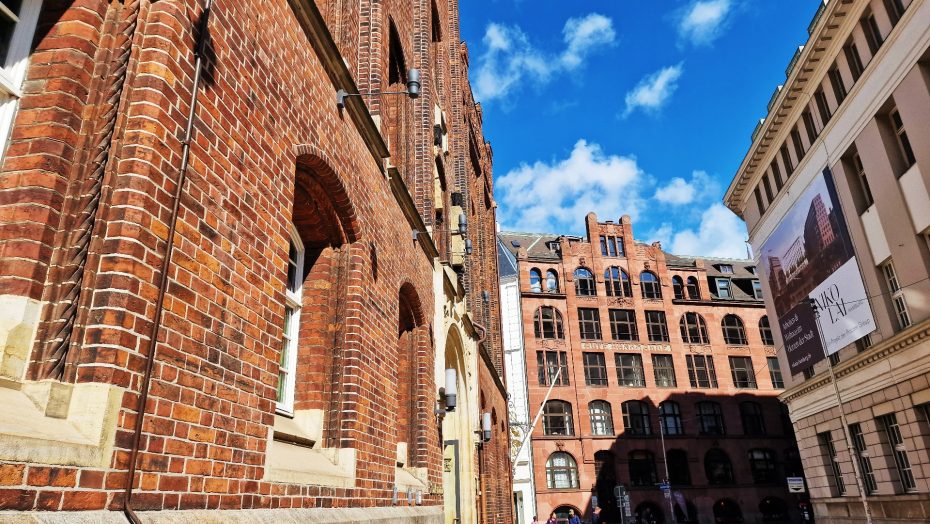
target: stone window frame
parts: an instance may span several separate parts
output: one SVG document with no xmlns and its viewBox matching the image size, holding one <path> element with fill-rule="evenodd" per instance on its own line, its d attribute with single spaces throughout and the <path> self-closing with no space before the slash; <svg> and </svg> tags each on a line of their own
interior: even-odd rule
<svg viewBox="0 0 930 524">
<path fill-rule="evenodd" d="M 680 404 L 671 400 L 667 400 L 659 404 L 658 411 L 660 429 L 667 436 L 679 436 L 685 434 Z"/>
<path fill-rule="evenodd" d="M 744 323 L 738 315 L 734 314 L 726 314 L 721 321 L 721 327 L 725 343 L 729 345 L 736 345 L 743 346 L 748 345 L 748 339 Z"/>
<path fill-rule="evenodd" d="M 686 355 L 686 359 L 691 387 L 704 389 L 717 388 L 718 384 L 714 363 L 712 355 Z"/>
<path fill-rule="evenodd" d="M 634 310 L 624 309 L 609 309 L 608 312 L 612 339 L 622 341 L 639 341 L 638 328 Z"/>
<path fill-rule="evenodd" d="M 641 354 L 636 353 L 615 353 L 615 363 L 618 380 L 618 385 L 622 387 L 645 387 L 645 379 L 643 363 Z M 624 363 L 626 356 L 631 358 L 629 363 Z"/>
<path fill-rule="evenodd" d="M 754 401 L 744 401 L 739 403 L 739 409 L 741 421 L 743 428 L 743 434 L 749 436 L 763 436 L 767 435 L 763 410 L 760 404 Z"/>
<path fill-rule="evenodd" d="M 613 436 L 615 433 L 612 415 L 612 406 L 608 401 L 599 399 L 591 401 L 588 405 L 588 408 L 592 435 L 601 436 Z"/>
<path fill-rule="evenodd" d="M 622 403 L 621 407 L 624 427 L 624 436 L 632 436 L 645 437 L 653 435 L 651 424 L 651 412 L 647 403 L 639 400 L 629 400 Z"/>
<path fill-rule="evenodd" d="M 551 454 L 547 459 L 545 468 L 546 472 L 546 481 L 548 489 L 577 489 L 579 485 L 577 462 L 570 453 L 563 451 L 558 451 Z M 560 485 L 559 480 L 562 476 L 566 476 L 567 485 Z"/>
<path fill-rule="evenodd" d="M 684 343 L 688 344 L 705 345 L 709 344 L 709 338 L 705 320 L 702 315 L 695 312 L 685 312 L 680 319 L 680 330 L 682 339 Z"/>
<path fill-rule="evenodd" d="M 610 266 L 605 270 L 604 277 L 606 295 L 610 297 L 621 297 L 632 298 L 632 288 L 628 274 L 624 269 L 617 266 Z"/>
<path fill-rule="evenodd" d="M 706 435 L 725 436 L 727 433 L 725 421 L 722 408 L 718 402 L 710 401 L 697 402 L 695 406 L 700 427 L 700 435 Z"/>
<path fill-rule="evenodd" d="M 664 311 L 646 310 L 645 314 L 647 329 L 647 335 L 650 342 L 666 342 L 670 341 L 667 322 L 667 317 Z"/>
<path fill-rule="evenodd" d="M 572 404 L 566 401 L 557 399 L 553 399 L 546 402 L 543 408 L 543 430 L 545 435 L 550 436 L 575 436 Z"/>
<path fill-rule="evenodd" d="M 640 273 L 640 284 L 642 299 L 657 300 L 662 299 L 661 280 L 654 272 L 646 270 Z"/>
<path fill-rule="evenodd" d="M 564 326 L 562 314 L 555 306 L 540 306 L 534 314 L 534 334 L 536 339 L 564 339 Z M 544 318 L 544 310 L 551 313 L 551 318 Z M 551 329 L 546 330 L 548 323 L 551 323 Z M 551 332 L 552 336 L 546 334 Z"/>
<path fill-rule="evenodd" d="M 728 356 L 734 387 L 741 389 L 757 389 L 758 386 L 751 357 L 745 356 Z"/>
<path fill-rule="evenodd" d="M 653 354 L 652 358 L 653 364 L 654 376 L 656 387 L 665 388 L 673 388 L 677 387 L 677 379 L 675 374 L 674 357 L 670 354 Z"/>
<path fill-rule="evenodd" d="M 543 289 L 542 286 L 542 274 L 539 269 L 534 267 L 529 270 L 529 281 L 530 291 L 534 293 L 541 293 Z"/>
<path fill-rule="evenodd" d="M 747 455 L 751 474 L 755 484 L 772 484 L 778 482 L 779 476 L 777 461 L 777 455 L 774 450 L 767 448 L 753 448 L 748 451 Z"/>
<path fill-rule="evenodd" d="M 579 335 L 582 340 L 602 340 L 602 333 L 599 312 L 598 308 L 581 307 L 577 309 L 579 326 Z"/>
<path fill-rule="evenodd" d="M 767 315 L 763 315 L 759 320 L 758 325 L 760 335 L 763 345 L 770 346 L 774 346 L 775 344 L 774 338 L 769 319 Z"/>
<path fill-rule="evenodd" d="M 774 389 L 784 389 L 785 385 L 783 375 L 780 367 L 780 363 L 777 357 L 767 357 L 767 363 L 769 370 L 771 383 Z"/>
<path fill-rule="evenodd" d="M 573 276 L 575 283 L 575 292 L 577 296 L 597 296 L 597 290 L 596 281 L 593 272 L 589 269 L 585 267 L 578 267 L 573 271 Z"/>
<path fill-rule="evenodd" d="M 631 486 L 640 487 L 653 487 L 658 481 L 658 475 L 656 465 L 655 454 L 648 450 L 637 449 L 629 452 L 628 457 L 628 467 Z"/>
<path fill-rule="evenodd" d="M 586 386 L 608 386 L 608 376 L 605 356 L 603 352 L 583 352 L 583 362 Z"/>
</svg>

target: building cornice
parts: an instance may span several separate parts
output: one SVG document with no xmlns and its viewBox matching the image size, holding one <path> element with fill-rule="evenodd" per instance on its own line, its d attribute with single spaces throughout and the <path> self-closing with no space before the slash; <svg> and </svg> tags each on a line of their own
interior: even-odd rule
<svg viewBox="0 0 930 524">
<path fill-rule="evenodd" d="M 838 380 L 850 375 L 862 369 L 882 361 L 891 355 L 930 338 L 930 318 L 877 344 L 853 358 L 834 367 L 834 372 Z M 784 402 L 790 402 L 830 384 L 830 375 L 825 371 L 821 371 L 812 378 L 805 381 L 784 391 L 779 397 Z"/>
<path fill-rule="evenodd" d="M 767 168 L 766 160 L 772 147 L 776 147 L 784 125 L 794 123 L 788 118 L 799 101 L 805 102 L 812 97 L 806 90 L 821 62 L 834 41 L 843 21 L 852 9 L 854 0 L 823 0 L 809 27 L 810 36 L 806 44 L 797 51 L 789 63 L 784 85 L 777 88 L 769 104 L 769 112 L 753 133 L 753 141 L 724 197 L 725 204 L 734 212 L 741 216 L 742 202 L 752 190 L 756 176 Z"/>
<path fill-rule="evenodd" d="M 333 85 L 332 103 L 336 105 L 336 92 L 341 89 L 349 93 L 358 93 L 358 88 L 321 14 L 312 0 L 288 0 L 294 14 L 322 64 Z M 384 159 L 390 156 L 387 146 L 378 128 L 361 97 L 347 97 L 345 108 L 380 169 L 384 169 Z"/>
</svg>

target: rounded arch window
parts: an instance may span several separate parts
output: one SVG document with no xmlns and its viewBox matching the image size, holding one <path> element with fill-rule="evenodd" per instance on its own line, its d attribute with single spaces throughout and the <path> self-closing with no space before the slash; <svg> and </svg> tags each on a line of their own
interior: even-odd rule
<svg viewBox="0 0 930 524">
<path fill-rule="evenodd" d="M 665 524 L 665 519 L 664 514 L 659 506 L 652 502 L 643 502 L 637 506 L 635 512 L 636 522 L 643 524 Z"/>
<path fill-rule="evenodd" d="M 743 322 L 737 315 L 729 314 L 725 315 L 721 323 L 722 330 L 725 342 L 729 345 L 747 345 L 748 342 Z"/>
<path fill-rule="evenodd" d="M 650 271 L 645 271 L 640 274 L 640 282 L 642 297 L 645 299 L 662 299 L 660 281 L 658 276 Z"/>
<path fill-rule="evenodd" d="M 592 272 L 586 268 L 580 267 L 575 270 L 573 274 L 575 282 L 575 290 L 577 295 L 582 296 L 596 296 L 596 286 L 594 276 Z"/>
<path fill-rule="evenodd" d="M 538 293 L 542 291 L 542 278 L 540 270 L 536 268 L 531 268 L 529 274 L 530 291 Z"/>
<path fill-rule="evenodd" d="M 649 407 L 645 402 L 636 400 L 627 401 L 622 404 L 622 410 L 625 433 L 628 436 L 647 436 L 651 435 L 651 427 Z"/>
<path fill-rule="evenodd" d="M 777 497 L 765 497 L 759 504 L 759 510 L 763 523 L 776 523 L 789 522 L 788 507 L 784 500 Z"/>
<path fill-rule="evenodd" d="M 607 296 L 622 297 L 632 297 L 632 291 L 629 276 L 623 269 L 616 266 L 611 266 L 605 270 L 605 284 Z"/>
<path fill-rule="evenodd" d="M 534 315 L 534 332 L 536 338 L 549 339 L 564 339 L 564 334 L 562 316 L 558 310 L 551 306 L 540 306 Z"/>
<path fill-rule="evenodd" d="M 635 450 L 630 452 L 628 457 L 630 481 L 633 486 L 654 486 L 658 481 L 655 458 L 652 452 L 644 450 Z"/>
<path fill-rule="evenodd" d="M 709 484 L 714 485 L 726 485 L 734 483 L 732 464 L 727 454 L 723 450 L 715 448 L 710 450 L 706 453 L 704 462 L 705 468 L 705 473 Z"/>
<path fill-rule="evenodd" d="M 672 277 L 672 282 L 675 299 L 685 299 L 685 294 L 684 283 L 681 277 L 676 275 Z"/>
<path fill-rule="evenodd" d="M 713 509 L 714 517 L 716 524 L 742 524 L 744 521 L 740 507 L 736 502 L 730 499 L 721 499 L 714 503 Z"/>
<path fill-rule="evenodd" d="M 607 436 L 614 435 L 614 430 L 612 417 L 611 406 L 609 402 L 601 400 L 596 400 L 589 403 L 588 407 L 589 411 L 592 434 L 600 436 Z"/>
<path fill-rule="evenodd" d="M 554 436 L 570 436 L 574 435 L 573 425 L 572 408 L 570 403 L 560 400 L 550 400 L 545 403 L 543 414 L 543 426 L 545 435 Z"/>
<path fill-rule="evenodd" d="M 549 269 L 546 273 L 546 291 L 550 292 L 555 293 L 559 292 L 559 286 L 558 275 L 555 270 Z"/>
<path fill-rule="evenodd" d="M 771 346 L 775 345 L 774 339 L 769 320 L 768 316 L 766 315 L 760 318 L 758 326 L 759 328 L 761 338 L 764 345 Z"/>
<path fill-rule="evenodd" d="M 700 300 L 700 292 L 697 278 L 693 276 L 687 277 L 687 290 L 688 298 L 692 300 Z"/>
<path fill-rule="evenodd" d="M 550 489 L 577 489 L 579 484 L 578 477 L 577 464 L 575 460 L 569 453 L 563 452 L 555 452 L 547 459 L 546 466 L 547 487 Z"/>
<path fill-rule="evenodd" d="M 684 342 L 690 344 L 701 344 L 705 345 L 709 343 L 706 325 L 703 316 L 693 312 L 687 312 L 681 317 L 680 324 L 681 337 Z"/>
</svg>

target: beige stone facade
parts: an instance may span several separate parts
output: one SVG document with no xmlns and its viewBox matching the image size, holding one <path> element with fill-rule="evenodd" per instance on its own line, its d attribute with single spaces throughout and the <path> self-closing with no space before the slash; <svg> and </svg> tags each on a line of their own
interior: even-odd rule
<svg viewBox="0 0 930 524">
<path fill-rule="evenodd" d="M 781 399 L 788 404 L 798 440 L 817 523 L 866 522 L 866 505 L 874 523 L 930 522 L 930 266 L 930 49 L 930 2 L 923 0 L 828 1 L 819 9 L 809 28 L 810 38 L 789 63 L 786 81 L 772 96 L 767 117 L 755 128 L 751 147 L 725 197 L 726 204 L 746 220 L 754 250 L 759 254 L 806 187 L 824 171 L 832 173 L 842 220 L 847 228 L 876 328 L 868 336 L 790 377 Z M 831 381 L 831 364 L 842 401 L 840 408 Z M 782 348 L 782 337 L 773 321 L 778 348 Z M 762 279 L 768 298 L 774 284 Z M 779 351 L 784 370 L 789 364 L 784 351 Z M 774 318 L 775 306 L 767 299 L 769 314 Z"/>
</svg>

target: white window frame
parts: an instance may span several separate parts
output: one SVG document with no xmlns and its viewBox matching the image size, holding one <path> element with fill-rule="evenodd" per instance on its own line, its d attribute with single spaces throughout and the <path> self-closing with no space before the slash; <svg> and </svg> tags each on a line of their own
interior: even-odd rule
<svg viewBox="0 0 930 524">
<path fill-rule="evenodd" d="M 19 101 L 22 96 L 22 86 L 26 75 L 31 48 L 37 22 L 41 8 L 42 0 L 23 0 L 20 11 L 14 21 L 16 25 L 11 38 L 6 60 L 0 68 L 0 149 L 0 160 L 5 152 Z M 0 14 L 0 16 L 10 17 L 8 11 Z"/>
<path fill-rule="evenodd" d="M 302 306 L 303 274 L 305 249 L 296 229 L 292 226 L 289 232 L 289 243 L 287 259 L 288 266 L 295 264 L 296 277 L 298 284 L 294 291 L 288 289 L 287 276 L 285 283 L 285 299 L 284 328 L 282 334 L 282 351 L 286 351 L 286 355 L 281 356 L 284 366 L 279 369 L 279 381 L 283 373 L 285 382 L 283 399 L 276 399 L 276 410 L 281 413 L 292 415 L 294 411 L 294 402 L 296 382 L 296 368 L 299 336 L 300 316 Z M 297 258 L 293 261 L 290 257 L 290 242 L 295 246 Z"/>
<path fill-rule="evenodd" d="M 903 291 L 898 281 L 892 259 L 889 259 L 881 265 L 882 271 L 889 289 L 896 319 L 900 329 L 904 329 L 912 325 Z"/>
<path fill-rule="evenodd" d="M 725 278 L 717 278 L 716 281 L 718 298 L 722 298 L 729 299 L 733 297 L 730 280 Z M 724 291 L 727 294 L 724 297 Z"/>
</svg>

